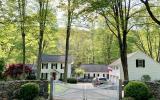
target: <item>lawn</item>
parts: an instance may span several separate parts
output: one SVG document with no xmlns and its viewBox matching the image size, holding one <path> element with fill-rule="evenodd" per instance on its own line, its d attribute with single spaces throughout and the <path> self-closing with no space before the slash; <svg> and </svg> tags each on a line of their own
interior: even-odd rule
<svg viewBox="0 0 160 100">
<path fill-rule="evenodd" d="M 65 92 L 63 91 L 67 90 L 66 84 L 61 83 L 63 84 L 59 83 L 57 84 L 55 84 L 55 93 Z M 49 82 L 48 89 L 48 93 L 50 93 L 50 84 Z"/>
</svg>

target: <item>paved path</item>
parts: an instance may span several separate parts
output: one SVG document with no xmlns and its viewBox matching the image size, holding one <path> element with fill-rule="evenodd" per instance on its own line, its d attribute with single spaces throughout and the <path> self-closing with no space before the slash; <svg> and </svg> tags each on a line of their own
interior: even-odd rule
<svg viewBox="0 0 160 100">
<path fill-rule="evenodd" d="M 97 87 L 92 87 L 94 86 L 90 83 L 80 83 L 76 84 L 70 85 L 65 86 L 68 88 L 66 90 L 61 93 L 57 93 L 54 97 L 55 100 L 118 100 L 118 94 L 117 90 L 107 89 L 109 88 Z"/>
</svg>

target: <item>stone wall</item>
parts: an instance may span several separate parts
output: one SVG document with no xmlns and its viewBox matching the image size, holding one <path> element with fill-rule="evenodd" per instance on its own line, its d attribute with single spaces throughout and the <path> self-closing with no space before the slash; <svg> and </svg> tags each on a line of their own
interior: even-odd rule
<svg viewBox="0 0 160 100">
<path fill-rule="evenodd" d="M 0 81 L 0 100 L 13 100 L 14 96 L 15 96 L 16 92 L 20 87 L 22 85 L 29 82 L 33 82 L 39 84 L 40 88 L 40 96 L 42 96 L 47 99 L 48 97 L 48 81 L 44 81 L 30 80 L 22 80 L 24 81 L 20 80 L 15 80 L 17 81 Z"/>
<path fill-rule="evenodd" d="M 148 86 L 152 95 L 158 100 L 160 100 L 160 83 L 158 82 L 146 82 L 146 83 Z"/>
</svg>

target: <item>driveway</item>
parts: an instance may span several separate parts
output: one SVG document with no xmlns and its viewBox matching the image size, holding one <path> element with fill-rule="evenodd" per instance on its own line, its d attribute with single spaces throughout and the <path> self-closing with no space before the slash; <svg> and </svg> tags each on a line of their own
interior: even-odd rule
<svg viewBox="0 0 160 100">
<path fill-rule="evenodd" d="M 111 86 L 107 85 L 106 85 L 102 87 L 92 87 L 94 86 L 90 83 L 79 83 L 77 84 L 69 84 L 61 86 L 67 89 L 63 90 L 65 91 L 57 92 L 55 91 L 54 99 L 57 100 L 118 100 L 118 90 L 108 88 Z"/>
</svg>

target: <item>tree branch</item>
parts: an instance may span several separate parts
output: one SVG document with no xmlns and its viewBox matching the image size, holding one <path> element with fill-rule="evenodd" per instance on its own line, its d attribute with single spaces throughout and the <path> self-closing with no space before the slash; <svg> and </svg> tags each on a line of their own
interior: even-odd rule
<svg viewBox="0 0 160 100">
<path fill-rule="evenodd" d="M 150 8 L 150 6 L 148 0 L 141 0 L 141 2 L 145 5 L 148 12 L 148 13 L 154 22 L 158 24 L 159 25 L 160 25 L 160 21 L 155 17 Z"/>
</svg>

